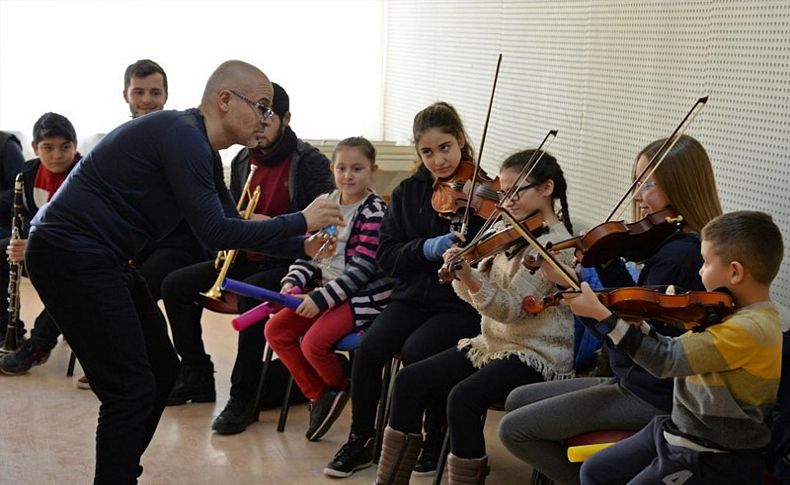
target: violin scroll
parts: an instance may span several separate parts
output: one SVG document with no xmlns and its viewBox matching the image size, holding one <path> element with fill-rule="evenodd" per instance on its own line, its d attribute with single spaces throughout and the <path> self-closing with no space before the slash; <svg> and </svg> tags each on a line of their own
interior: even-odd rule
<svg viewBox="0 0 790 485">
<path fill-rule="evenodd" d="M 496 209 L 499 199 L 500 182 L 498 177 L 491 180 L 482 170 L 478 170 L 476 183 L 471 183 L 476 171 L 474 162 L 468 161 L 461 161 L 455 172 L 451 177 L 435 180 L 431 200 L 433 209 L 442 217 L 451 219 L 461 214 L 465 211 L 469 211 L 481 217 L 488 218 Z M 474 189 L 474 194 L 469 194 Z"/>
<path fill-rule="evenodd" d="M 452 281 L 453 277 L 452 273 L 459 268 L 458 262 L 465 259 L 469 265 L 473 266 L 485 258 L 508 250 L 523 240 L 520 234 L 512 227 L 485 235 L 478 240 L 467 245 L 451 260 L 446 263 L 438 272 L 439 280 L 443 283 L 448 283 Z M 531 233 L 537 237 L 549 230 L 548 226 L 540 213 L 535 213 L 522 222 Z"/>
</svg>

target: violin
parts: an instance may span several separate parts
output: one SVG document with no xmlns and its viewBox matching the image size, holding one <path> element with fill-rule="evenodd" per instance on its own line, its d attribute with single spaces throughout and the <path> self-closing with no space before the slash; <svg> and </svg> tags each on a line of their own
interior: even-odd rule
<svg viewBox="0 0 790 485">
<path fill-rule="evenodd" d="M 474 242 L 465 247 L 451 260 L 446 263 L 438 272 L 439 280 L 443 283 L 448 283 L 452 281 L 453 277 L 452 273 L 457 269 L 461 260 L 465 260 L 470 266 L 475 265 L 485 258 L 507 250 L 524 239 L 513 226 L 484 236 L 478 242 Z M 548 231 L 548 227 L 539 211 L 521 222 L 534 236 L 538 237 Z"/>
<path fill-rule="evenodd" d="M 481 168 L 477 172 L 476 183 L 471 183 L 475 173 L 475 163 L 470 161 L 461 161 L 454 174 L 444 179 L 438 178 L 434 181 L 431 201 L 433 209 L 442 217 L 452 219 L 465 211 L 470 211 L 481 217 L 486 218 L 490 217 L 496 209 L 499 199 L 500 182 L 498 177 L 490 179 Z M 470 197 L 469 192 L 474 184 L 474 194 Z"/>
<path fill-rule="evenodd" d="M 557 250 L 574 247 L 582 253 L 579 262 L 586 267 L 599 266 L 618 256 L 622 256 L 631 261 L 643 261 L 653 254 L 657 245 L 673 233 L 681 229 L 683 217 L 670 207 L 651 214 L 636 222 L 627 224 L 622 221 L 611 221 L 630 193 L 631 201 L 640 191 L 641 187 L 659 167 L 691 123 L 708 101 L 708 96 L 699 98 L 672 133 L 664 142 L 641 171 L 609 214 L 603 223 L 597 226 L 583 236 L 549 245 L 547 249 Z M 533 258 L 524 262 L 525 266 L 534 272 L 540 267 L 540 259 Z"/>
<path fill-rule="evenodd" d="M 735 303 L 728 293 L 716 292 L 676 290 L 674 286 L 670 285 L 665 287 L 626 287 L 595 292 L 600 302 L 619 317 L 626 319 L 650 319 L 662 321 L 685 330 L 697 329 L 718 323 L 735 311 Z M 527 313 L 534 315 L 551 306 L 558 305 L 565 295 L 578 293 L 578 291 L 552 293 L 540 299 L 530 296 L 524 297 L 522 307 Z"/>
<path fill-rule="evenodd" d="M 545 248 L 556 251 L 573 247 L 580 253 L 579 262 L 583 267 L 590 267 L 599 266 L 617 257 L 623 257 L 627 260 L 637 262 L 644 261 L 654 254 L 657 246 L 669 236 L 681 230 L 684 221 L 682 215 L 672 208 L 668 207 L 659 211 L 652 213 L 633 223 L 626 223 L 622 221 L 611 221 L 600 224 L 583 235 L 555 243 L 548 243 Z M 543 259 L 534 255 L 529 255 L 523 262 L 524 266 L 533 271 L 539 269 Z"/>
</svg>

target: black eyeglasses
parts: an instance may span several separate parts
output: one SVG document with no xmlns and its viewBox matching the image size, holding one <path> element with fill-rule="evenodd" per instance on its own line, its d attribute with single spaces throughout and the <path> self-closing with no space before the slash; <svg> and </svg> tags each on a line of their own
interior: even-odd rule
<svg viewBox="0 0 790 485">
<path fill-rule="evenodd" d="M 519 187 L 512 195 L 510 199 L 513 203 L 518 202 L 521 192 L 522 192 L 540 185 L 540 183 L 531 183 L 524 186 Z M 500 201 L 502 201 L 507 191 L 496 191 Z"/>
<path fill-rule="evenodd" d="M 270 107 L 266 106 L 259 102 L 254 101 L 242 94 L 235 90 L 230 89 L 230 92 L 245 101 L 259 111 L 265 121 L 266 120 L 271 119 L 274 114 L 273 110 Z"/>
</svg>

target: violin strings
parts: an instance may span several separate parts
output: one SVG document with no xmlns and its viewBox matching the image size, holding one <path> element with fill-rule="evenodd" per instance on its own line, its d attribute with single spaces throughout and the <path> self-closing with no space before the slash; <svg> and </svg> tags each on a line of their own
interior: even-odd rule
<svg viewBox="0 0 790 485">
<path fill-rule="evenodd" d="M 502 215 L 541 256 L 559 272 L 574 291 L 580 291 L 581 289 L 575 277 L 569 273 L 567 269 L 556 260 L 553 255 L 548 252 L 539 241 L 531 235 L 529 231 L 524 228 L 510 213 L 507 209 L 503 208 Z"/>
<path fill-rule="evenodd" d="M 492 213 L 486 220 L 482 227 L 460 252 L 456 254 L 453 258 L 446 262 L 443 268 L 450 268 L 473 249 L 483 238 L 486 232 L 500 217 L 500 212 L 505 201 L 509 199 L 515 192 L 522 181 L 528 178 L 541 160 L 545 154 L 547 149 L 557 136 L 558 130 L 555 129 L 548 132 L 530 159 L 522 168 L 514 183 L 506 192 Z"/>
</svg>

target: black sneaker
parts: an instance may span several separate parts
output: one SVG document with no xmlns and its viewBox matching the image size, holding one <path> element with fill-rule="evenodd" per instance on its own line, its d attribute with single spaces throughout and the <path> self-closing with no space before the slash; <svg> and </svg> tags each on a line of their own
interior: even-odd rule
<svg viewBox="0 0 790 485">
<path fill-rule="evenodd" d="M 444 438 L 444 433 L 440 431 L 438 432 L 432 432 L 427 434 L 425 441 L 412 473 L 415 476 L 430 476 L 435 475 Z M 441 430 L 446 430 L 444 426 Z"/>
<path fill-rule="evenodd" d="M 349 398 L 348 392 L 342 390 L 332 389 L 328 389 L 319 399 L 314 402 L 310 403 L 309 427 L 306 433 L 306 438 L 310 441 L 318 441 L 325 435 L 342 412 Z"/>
<path fill-rule="evenodd" d="M 348 441 L 344 444 L 324 470 L 324 474 L 332 477 L 343 478 L 350 476 L 356 471 L 371 466 L 373 462 L 373 447 L 374 441 L 373 437 L 362 437 L 351 434 Z"/>
<path fill-rule="evenodd" d="M 4 356 L 0 360 L 0 371 L 5 374 L 10 375 L 18 375 L 26 373 L 31 367 L 45 363 L 49 359 L 50 352 L 38 349 L 34 349 L 32 341 L 26 339 L 17 350 Z"/>
<path fill-rule="evenodd" d="M 166 405 L 170 406 L 184 404 L 190 401 L 194 403 L 209 402 L 215 402 L 216 396 L 214 383 L 213 368 L 201 368 L 186 366 L 182 364 L 179 370 L 179 374 L 175 384 L 168 398 Z"/>
<path fill-rule="evenodd" d="M 231 396 L 225 407 L 212 423 L 212 430 L 220 434 L 229 435 L 241 433 L 254 421 L 253 404 L 247 402 L 241 399 Z"/>
</svg>

